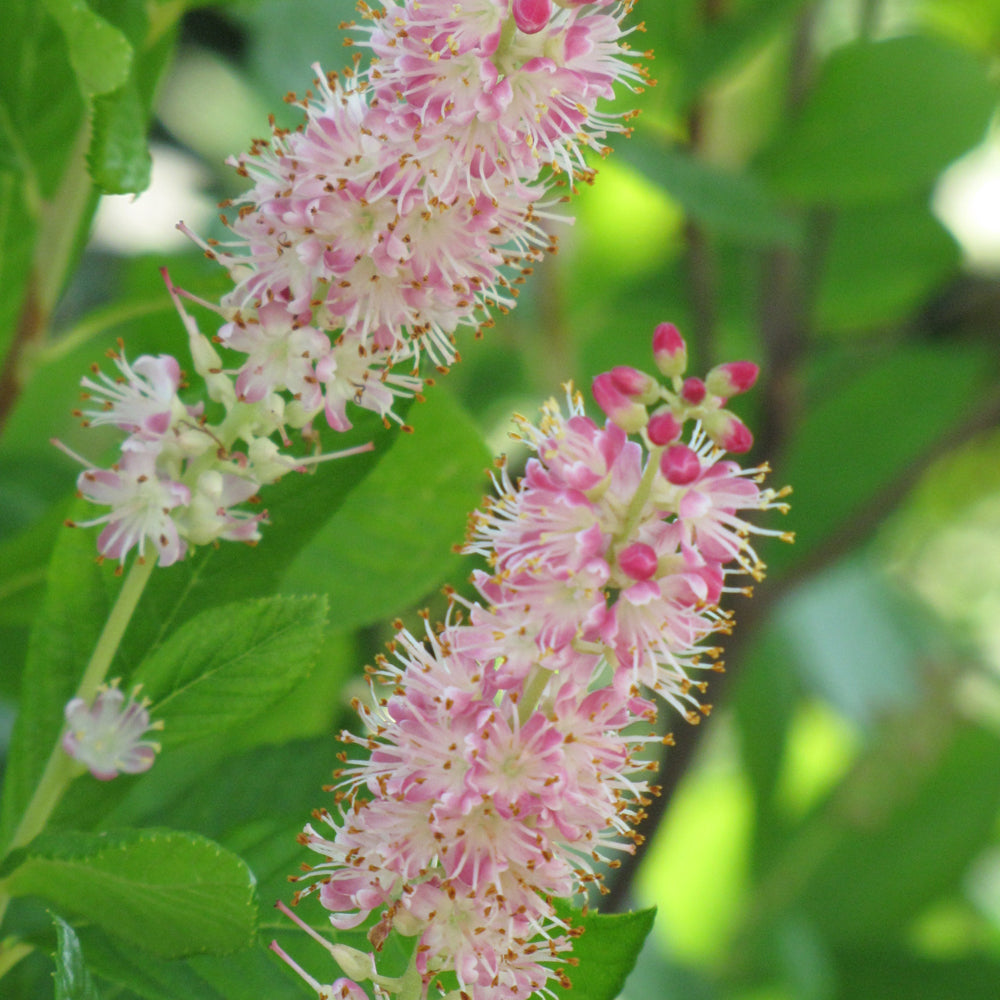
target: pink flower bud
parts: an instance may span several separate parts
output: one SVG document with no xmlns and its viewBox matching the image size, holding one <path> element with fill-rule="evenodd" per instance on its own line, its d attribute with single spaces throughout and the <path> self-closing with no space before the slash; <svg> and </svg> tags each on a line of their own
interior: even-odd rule
<svg viewBox="0 0 1000 1000">
<path fill-rule="evenodd" d="M 679 486 L 688 485 L 696 480 L 700 476 L 702 469 L 701 462 L 698 456 L 689 446 L 678 444 L 669 448 L 662 456 L 660 462 L 661 472 L 668 482 Z"/>
<path fill-rule="evenodd" d="M 669 377 L 681 376 L 687 367 L 687 351 L 685 342 L 675 325 L 668 323 L 661 323 L 655 328 L 653 336 L 653 352 L 655 363 L 662 374 Z"/>
<path fill-rule="evenodd" d="M 614 383 L 613 375 L 609 372 L 598 376 L 593 380 L 592 389 L 595 401 L 611 421 L 627 433 L 635 433 L 647 424 L 648 416 L 646 407 L 621 392 Z"/>
<path fill-rule="evenodd" d="M 658 566 L 658 560 L 655 550 L 645 543 L 637 542 L 628 546 L 618 554 L 618 565 L 628 576 L 637 581 L 647 580 L 654 575 Z"/>
<path fill-rule="evenodd" d="M 630 397 L 637 398 L 644 402 L 652 402 L 657 396 L 658 383 L 650 375 L 628 366 L 616 366 L 610 373 L 613 383 L 621 392 Z"/>
<path fill-rule="evenodd" d="M 652 414 L 646 428 L 650 442 L 657 446 L 666 445 L 678 439 L 682 431 L 682 425 L 673 415 L 668 408 Z"/>
<path fill-rule="evenodd" d="M 681 391 L 681 395 L 685 402 L 691 405 L 698 405 L 703 401 L 706 395 L 706 388 L 705 384 L 701 379 L 694 377 L 690 377 L 685 380 Z"/>
<path fill-rule="evenodd" d="M 527 34 L 535 34 L 547 26 L 552 14 L 552 0 L 513 0 L 512 9 L 513 16 L 518 29 Z"/>
<path fill-rule="evenodd" d="M 759 367 L 748 360 L 717 365 L 708 374 L 705 381 L 708 392 L 713 395 L 727 398 L 733 395 L 744 392 L 751 388 L 755 383 L 759 373 Z"/>
<path fill-rule="evenodd" d="M 735 415 L 724 409 L 720 409 L 708 415 L 703 420 L 704 429 L 714 443 L 725 450 L 735 454 L 745 453 L 753 446 L 753 436 L 749 429 Z"/>
</svg>

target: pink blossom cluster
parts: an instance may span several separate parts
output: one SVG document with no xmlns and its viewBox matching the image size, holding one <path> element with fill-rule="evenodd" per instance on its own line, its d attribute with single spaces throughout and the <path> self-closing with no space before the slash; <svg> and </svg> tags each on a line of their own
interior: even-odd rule
<svg viewBox="0 0 1000 1000">
<path fill-rule="evenodd" d="M 590 176 L 582 150 L 603 150 L 607 133 L 627 131 L 627 117 L 601 113 L 596 103 L 613 95 L 616 81 L 635 89 L 645 73 L 630 54 L 621 22 L 631 3 L 614 0 L 542 5 L 515 0 L 388 0 L 378 9 L 361 2 L 354 47 L 371 55 L 371 64 L 339 76 L 317 70 L 316 89 L 298 103 L 306 119 L 295 131 L 279 127 L 232 163 L 253 185 L 235 201 L 229 243 L 198 242 L 227 268 L 235 284 L 219 309 L 225 320 L 218 340 L 242 355 L 236 378 L 239 397 L 252 401 L 275 391 L 291 392 L 307 420 L 323 411 L 330 427 L 350 428 L 349 401 L 395 419 L 394 398 L 418 391 L 421 357 L 443 369 L 456 359 L 455 330 L 489 324 L 490 310 L 512 307 L 521 281 L 556 240 L 548 231 L 556 184 Z"/>
<path fill-rule="evenodd" d="M 197 300 L 223 320 L 214 335 L 206 338 L 182 306 L 180 289 L 169 288 L 189 335 L 192 358 L 211 402 L 224 409 L 222 421 L 209 423 L 205 403 L 181 403 L 181 363 L 166 354 L 129 361 L 116 352 L 117 375 L 84 380 L 86 423 L 114 425 L 125 434 L 120 458 L 107 470 L 80 457 L 79 493 L 109 511 L 80 525 L 104 525 L 97 545 L 101 555 L 122 561 L 134 549 L 142 559 L 151 548 L 163 567 L 182 559 L 190 547 L 224 539 L 255 542 L 265 514 L 252 510 L 259 488 L 320 458 L 290 458 L 290 431 L 299 431 L 309 447 L 317 439 L 312 424 L 320 415 L 337 432 L 350 429 L 349 402 L 401 423 L 394 407 L 397 397 L 417 395 L 424 384 L 419 365 L 424 355 L 442 370 L 457 357 L 453 334 L 461 325 L 485 325 L 491 308 L 508 309 L 533 263 L 556 243 L 546 228 L 559 175 L 590 178 L 581 150 L 600 149 L 608 132 L 625 131 L 627 116 L 607 116 L 596 109 L 618 80 L 635 89 L 644 71 L 631 63 L 622 22 L 631 1 L 539 3 L 520 0 L 391 0 L 378 10 L 359 4 L 366 21 L 356 45 L 371 53 L 371 65 L 340 78 L 318 72 L 317 90 L 300 103 L 306 121 L 295 131 L 279 128 L 232 163 L 251 183 L 229 225 L 235 239 L 225 247 L 186 232 L 229 269 L 234 288 L 218 304 Z"/>
<path fill-rule="evenodd" d="M 764 571 L 749 539 L 753 533 L 777 534 L 745 521 L 745 513 L 784 507 L 779 493 L 761 486 L 766 467 L 745 469 L 726 456 L 726 443 L 749 448 L 749 432 L 725 407 L 726 397 L 751 387 L 757 367 L 746 362 L 717 367 L 703 380 L 683 377 L 687 352 L 676 328 L 664 323 L 654 333 L 654 356 L 664 381 L 631 368 L 617 368 L 594 381 L 594 395 L 609 419 L 601 426 L 585 415 L 582 398 L 569 387 L 566 409 L 550 401 L 538 426 L 520 417 L 518 436 L 534 453 L 516 481 L 502 468 L 494 479 L 496 492 L 471 519 L 465 551 L 485 557 L 488 567 L 472 576 L 479 600 L 453 598 L 448 620 L 419 639 L 403 628 L 369 674 L 371 702 L 355 704 L 367 733 L 342 738 L 368 753 L 335 772 L 336 812 L 321 810 L 300 841 L 324 858 L 304 875 L 339 931 L 366 924 L 373 952 L 365 956 L 341 944 L 327 946 L 349 980 L 324 987 L 273 946 L 324 997 L 364 995 L 357 980 L 371 979 L 377 995 L 426 996 L 432 988 L 451 1000 L 496 1000 L 545 994 L 566 981 L 576 929 L 551 902 L 602 884 L 597 865 L 635 848 L 637 824 L 656 789 L 646 781 L 653 766 L 641 758 L 657 710 L 645 691 L 657 693 L 694 723 L 709 707 L 698 704 L 706 683 L 696 677 L 705 665 L 721 670 L 710 636 L 730 630 L 731 618 L 718 605 L 729 575 Z M 417 938 L 412 971 L 420 988 L 379 975 L 375 956 L 391 931 Z"/>
<path fill-rule="evenodd" d="M 293 457 L 272 439 L 279 434 L 284 446 L 292 444 L 284 430 L 285 407 L 281 398 L 275 395 L 252 402 L 240 399 L 232 379 L 222 371 L 219 355 L 182 306 L 177 291 L 168 281 L 168 287 L 188 331 L 192 357 L 211 400 L 221 408 L 222 418 L 213 423 L 206 417 L 204 401 L 191 406 L 182 401 L 183 375 L 178 361 L 170 355 L 144 355 L 130 363 L 120 351 L 110 353 L 117 371 L 113 377 L 94 367 L 93 376 L 82 379 L 85 407 L 77 412 L 87 426 L 112 425 L 124 435 L 118 460 L 109 468 L 100 468 L 55 442 L 85 467 L 76 480 L 79 495 L 110 510 L 88 521 L 68 522 L 72 526 L 103 526 L 97 545 L 100 556 L 123 561 L 134 548 L 142 560 L 150 549 L 161 567 L 171 565 L 184 557 L 190 546 L 229 540 L 256 543 L 266 512 L 253 509 L 259 489 L 291 471 L 301 471 L 318 461 L 370 448 L 369 444 L 332 455 Z"/>
</svg>

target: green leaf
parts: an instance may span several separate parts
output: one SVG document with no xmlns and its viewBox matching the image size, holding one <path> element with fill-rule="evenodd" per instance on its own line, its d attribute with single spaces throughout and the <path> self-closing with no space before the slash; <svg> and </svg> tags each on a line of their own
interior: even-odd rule
<svg viewBox="0 0 1000 1000">
<path fill-rule="evenodd" d="M 782 30 L 787 30 L 799 8 L 805 6 L 805 0 L 768 0 L 768 2 L 733 5 L 733 13 L 711 20 L 697 36 L 695 41 L 677 55 L 682 66 L 682 75 L 678 85 L 680 100 L 685 105 L 697 99 L 707 86 L 727 74 L 736 72 L 752 58 Z"/>
<path fill-rule="evenodd" d="M 908 923 L 930 903 L 955 890 L 969 863 L 991 839 L 1000 800 L 1000 738 L 950 715 L 938 692 L 930 691 L 920 708 L 891 720 L 833 793 L 792 832 L 753 891 L 748 932 L 733 951 L 737 961 L 759 962 L 775 930 L 799 925 L 797 933 L 822 941 L 825 947 L 864 947 L 866 941 L 884 941 L 887 935 L 902 935 Z"/>
<path fill-rule="evenodd" d="M 644 942 L 653 926 L 656 908 L 619 914 L 604 914 L 593 912 L 584 915 L 565 904 L 557 902 L 556 909 L 561 917 L 584 929 L 584 933 L 574 941 L 572 954 L 579 964 L 567 970 L 572 984 L 572 989 L 554 988 L 553 992 L 559 1000 L 614 1000 L 621 992 L 627 978 L 635 964 Z"/>
<path fill-rule="evenodd" d="M 629 141 L 617 144 L 618 155 L 635 165 L 641 172 L 675 199 L 687 214 L 711 232 L 751 245 L 798 244 L 803 236 L 802 222 L 783 209 L 777 198 L 752 174 L 724 170 L 699 160 L 675 147 L 652 142 L 646 133 L 637 133 Z"/>
<path fill-rule="evenodd" d="M 887 947 L 885 942 L 872 940 L 868 949 L 852 949 L 839 955 L 838 982 L 838 996 L 864 998 L 904 997 L 908 1000 L 990 1000 L 997 994 L 997 985 L 1000 981 L 1000 961 L 986 954 L 943 958 L 935 960 L 909 953 L 899 948 Z"/>
<path fill-rule="evenodd" d="M 57 949 L 55 955 L 55 1000 L 100 1000 L 100 995 L 84 962 L 79 940 L 73 928 L 65 921 L 56 915 L 54 921 L 57 933 Z"/>
<path fill-rule="evenodd" d="M 328 448 L 347 448 L 365 441 L 375 441 L 374 451 L 326 463 L 310 474 L 289 474 L 265 492 L 270 524 L 264 525 L 262 542 L 250 552 L 245 546 L 231 543 L 205 548 L 178 564 L 156 573 L 147 588 L 139 612 L 126 634 L 121 652 L 119 672 L 127 675 L 137 664 L 148 657 L 177 628 L 194 615 L 226 603 L 273 593 L 293 558 L 338 509 L 345 498 L 387 453 L 387 444 L 394 432 L 386 431 L 374 415 L 362 415 L 354 431 L 327 440 Z"/>
<path fill-rule="evenodd" d="M 93 540 L 86 530 L 62 528 L 48 569 L 46 594 L 29 639 L 28 657 L 24 673 L 20 710 L 13 733 L 3 790 L 2 843 L 8 842 L 31 796 L 63 727 L 63 707 L 74 694 L 107 616 L 110 605 L 107 581 L 109 574 L 95 566 Z"/>
<path fill-rule="evenodd" d="M 835 51 L 824 64 L 799 116 L 778 136 L 758 163 L 779 191 L 802 202 L 830 204 L 857 204 L 924 190 L 949 163 L 981 141 L 995 105 L 997 91 L 988 79 L 986 67 L 972 54 L 935 38 L 914 36 L 850 45 Z"/>
<path fill-rule="evenodd" d="M 468 515 L 482 500 L 483 470 L 489 462 L 488 452 L 471 420 L 447 393 L 437 390 L 411 413 L 415 434 L 400 438 L 376 469 L 359 486 L 288 569 L 282 589 L 298 592 L 325 592 L 330 599 L 333 626 L 340 629 L 371 623 L 400 612 L 442 581 L 459 562 L 452 548 L 462 540 Z"/>
<path fill-rule="evenodd" d="M 798 426 L 787 457 L 778 468 L 778 481 L 794 486 L 792 511 L 780 526 L 796 532 L 796 545 L 771 546 L 768 560 L 774 572 L 811 555 L 815 547 L 858 522 L 871 521 L 876 495 L 889 489 L 934 447 L 937 440 L 970 412 L 993 378 L 993 362 L 989 353 L 976 347 L 949 345 L 901 344 L 880 357 L 868 359 L 862 370 L 819 372 L 813 400 Z"/>
<path fill-rule="evenodd" d="M 913 201 L 846 209 L 837 215 L 826 251 L 816 310 L 816 322 L 824 330 L 869 332 L 900 321 L 959 269 L 960 255 L 955 240 L 930 211 L 924 197 Z"/>
<path fill-rule="evenodd" d="M 145 190 L 150 182 L 152 163 L 146 140 L 147 111 L 134 84 L 126 84 L 113 93 L 98 97 L 94 102 L 93 133 L 88 155 L 88 164 L 92 179 L 107 194 L 137 193 Z"/>
<path fill-rule="evenodd" d="M 177 1000 L 186 996 L 198 1000 L 308 1000 L 315 995 L 285 964 L 262 943 L 228 956 L 195 956 L 183 961 L 166 961 L 128 947 L 98 931 L 91 929 L 81 932 L 89 963 L 94 972 L 116 988 L 129 990 L 128 997 L 138 996 L 148 1000 Z M 294 954 L 326 983 L 333 979 L 333 965 L 328 955 L 316 946 L 297 929 L 290 933 L 278 935 L 284 947 Z M 302 955 L 303 945 L 318 952 L 315 959 Z"/>
<path fill-rule="evenodd" d="M 164 959 L 199 954 L 224 954 L 248 946 L 257 928 L 257 907 L 254 877 L 243 861 L 214 842 L 194 834 L 162 830 L 129 830 L 96 834 L 65 832 L 39 837 L 24 850 L 20 863 L 6 882 L 12 896 L 37 895 L 70 914 L 92 922 L 120 938 Z"/>
<path fill-rule="evenodd" d="M 84 0 L 44 0 L 45 5 L 60 26 L 69 49 L 70 60 L 77 77 L 81 93 L 87 97 L 108 93 L 120 87 L 127 78 L 132 64 L 133 50 L 124 34 L 92 10 Z"/>
<path fill-rule="evenodd" d="M 892 752 L 860 764 L 851 779 L 815 822 L 834 834 L 834 841 L 801 889 L 798 904 L 825 936 L 837 941 L 855 943 L 877 939 L 888 928 L 900 928 L 923 907 L 955 885 L 971 860 L 990 838 L 1000 802 L 1000 741 L 994 734 L 971 726 L 950 727 L 933 705 L 924 716 L 905 720 L 906 733 L 893 743 Z"/>
<path fill-rule="evenodd" d="M 326 613 L 326 599 L 277 597 L 210 609 L 184 624 L 138 668 L 131 682 L 143 684 L 144 694 L 153 701 L 152 714 L 166 723 L 161 742 L 168 747 L 230 729 L 255 717 L 295 686 L 312 669 L 323 638 Z"/>
</svg>

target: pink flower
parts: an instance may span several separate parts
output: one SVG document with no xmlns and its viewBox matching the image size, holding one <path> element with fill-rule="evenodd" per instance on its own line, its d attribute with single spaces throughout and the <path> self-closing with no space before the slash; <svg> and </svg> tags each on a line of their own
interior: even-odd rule
<svg viewBox="0 0 1000 1000">
<path fill-rule="evenodd" d="M 151 356 L 143 355 L 130 365 L 122 354 L 112 352 L 111 356 L 120 373 L 118 377 L 112 378 L 93 367 L 97 382 L 85 376 L 80 382 L 84 389 L 83 399 L 100 403 L 100 408 L 82 411 L 88 425 L 111 424 L 123 430 L 154 440 L 166 432 L 176 412 L 181 406 L 177 393 L 181 380 L 180 366 L 170 355 Z"/>
<path fill-rule="evenodd" d="M 77 485 L 79 493 L 95 504 L 112 507 L 108 513 L 86 521 L 72 522 L 73 526 L 84 527 L 106 524 L 98 539 L 98 549 L 102 556 L 122 561 L 133 548 L 137 549 L 140 559 L 145 557 L 147 545 L 153 545 L 160 566 L 169 566 L 185 556 L 187 543 L 180 535 L 170 512 L 190 501 L 190 490 L 184 485 L 167 477 L 157 469 L 156 451 L 149 448 L 123 451 L 120 461 L 109 470 L 87 469 L 78 476 Z"/>
<path fill-rule="evenodd" d="M 105 782 L 122 773 L 139 774 L 151 768 L 160 748 L 158 743 L 142 739 L 151 728 L 161 728 L 163 723 L 151 725 L 147 701 L 136 702 L 137 689 L 131 694 L 126 705 L 124 694 L 116 686 L 102 687 L 90 705 L 82 698 L 73 698 L 65 707 L 66 728 L 61 745 L 68 755 L 86 766 L 93 776 Z"/>
</svg>

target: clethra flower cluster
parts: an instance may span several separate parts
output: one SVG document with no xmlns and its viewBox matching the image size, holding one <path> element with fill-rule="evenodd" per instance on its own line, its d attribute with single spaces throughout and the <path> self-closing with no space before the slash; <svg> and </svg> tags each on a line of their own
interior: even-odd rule
<svg viewBox="0 0 1000 1000">
<path fill-rule="evenodd" d="M 150 722 L 148 700 L 136 701 L 138 689 L 134 690 L 127 700 L 114 681 L 110 686 L 102 686 L 91 704 L 78 697 L 72 699 L 65 707 L 66 726 L 61 745 L 66 754 L 86 767 L 95 778 L 104 781 L 110 780 L 122 773 L 139 774 L 151 768 L 160 749 L 159 744 L 142 738 L 152 729 L 162 729 L 162 721 Z"/>
<path fill-rule="evenodd" d="M 317 73 L 316 89 L 299 102 L 305 121 L 293 131 L 273 125 L 273 135 L 231 162 L 253 186 L 231 204 L 236 216 L 226 221 L 234 238 L 223 244 L 186 232 L 228 270 L 235 286 L 216 309 L 224 321 L 217 338 L 242 354 L 236 389 L 249 401 L 287 388 L 311 418 L 322 410 L 333 429 L 349 428 L 348 401 L 395 420 L 394 400 L 418 392 L 421 357 L 443 370 L 457 358 L 454 335 L 459 327 L 488 325 L 491 309 L 508 310 L 535 262 L 557 245 L 545 225 L 553 217 L 555 185 L 592 177 L 582 155 L 585 149 L 604 151 L 608 133 L 628 131 L 627 117 L 599 113 L 598 100 L 612 97 L 616 81 L 637 90 L 646 71 L 633 63 L 622 22 L 631 2 L 525 3 L 521 0 L 411 0 L 373 8 L 362 0 L 351 44 L 371 55 L 370 63 L 341 75 Z"/>
<path fill-rule="evenodd" d="M 749 432 L 725 407 L 726 397 L 751 387 L 757 368 L 747 363 L 719 366 L 703 380 L 684 378 L 687 351 L 675 328 L 664 323 L 654 332 L 654 358 L 664 381 L 631 368 L 618 368 L 594 380 L 594 395 L 608 418 L 602 427 L 585 415 L 581 397 L 568 388 L 566 407 L 550 401 L 538 426 L 520 417 L 518 436 L 533 452 L 522 477 L 513 480 L 501 462 L 493 496 L 472 516 L 464 551 L 484 556 L 489 567 L 472 575 L 479 600 L 452 599 L 448 620 L 418 637 L 401 628 L 389 651 L 369 672 L 371 703 L 355 705 L 367 734 L 342 738 L 367 754 L 347 759 L 334 776 L 335 811 L 320 810 L 300 841 L 323 858 L 297 879 L 309 883 L 295 898 L 316 893 L 336 930 L 366 926 L 372 952 L 324 943 L 347 978 L 323 986 L 274 944 L 274 948 L 324 998 L 365 996 L 359 983 L 370 979 L 376 994 L 418 1000 L 434 992 L 453 1000 L 499 1000 L 548 994 L 567 981 L 577 927 L 551 901 L 602 886 L 598 864 L 616 865 L 618 852 L 632 852 L 641 838 L 634 830 L 656 789 L 648 781 L 652 765 L 641 757 L 657 713 L 652 691 L 694 723 L 710 709 L 701 703 L 703 668 L 722 670 L 711 636 L 730 631 L 731 617 L 718 606 L 732 573 L 761 578 L 763 567 L 750 542 L 751 534 L 779 534 L 746 521 L 746 512 L 785 508 L 784 494 L 762 487 L 766 466 L 743 469 L 725 451 L 749 448 Z M 392 931 L 417 939 L 411 969 L 397 980 L 379 974 L 375 956 Z"/>
<path fill-rule="evenodd" d="M 228 540 L 256 543 L 266 512 L 246 508 L 257 501 L 258 490 L 290 471 L 303 471 L 316 462 L 370 449 L 370 444 L 332 454 L 293 458 L 272 439 L 277 434 L 285 447 L 291 444 L 284 427 L 289 409 L 281 395 L 271 394 L 254 401 L 241 399 L 231 378 L 223 372 L 217 351 L 182 307 L 177 288 L 167 285 L 188 331 L 191 354 L 211 400 L 222 409 L 221 421 L 208 422 L 203 403 L 187 406 L 179 396 L 184 377 L 175 357 L 142 355 L 131 364 L 120 351 L 110 353 L 118 372 L 113 378 L 97 369 L 82 381 L 85 408 L 75 412 L 87 426 L 112 425 L 124 434 L 120 457 L 109 469 L 97 468 L 56 441 L 57 445 L 86 467 L 77 480 L 78 493 L 93 503 L 111 508 L 96 518 L 66 524 L 82 527 L 103 525 L 97 545 L 100 556 L 123 561 L 134 548 L 141 560 L 151 548 L 159 565 L 168 566 L 184 557 L 189 547 Z"/>
<path fill-rule="evenodd" d="M 632 62 L 622 22 L 631 1 L 411 0 L 373 9 L 361 0 L 364 25 L 348 24 L 372 58 L 366 69 L 317 78 L 317 90 L 299 103 L 306 120 L 294 132 L 281 128 L 231 163 L 253 185 L 235 204 L 231 243 L 206 242 L 179 226 L 229 271 L 234 287 L 219 303 L 199 302 L 223 321 L 208 339 L 180 303 L 183 292 L 167 284 L 189 335 L 193 363 L 222 419 L 210 424 L 205 403 L 183 404 L 181 366 L 172 356 L 143 356 L 130 364 L 119 350 L 112 356 L 119 373 L 84 379 L 86 424 L 112 424 L 126 434 L 118 462 L 105 470 L 70 452 L 86 468 L 77 481 L 80 494 L 109 511 L 82 524 L 104 526 L 97 545 L 101 556 L 122 561 L 134 549 L 142 560 L 151 549 L 164 567 L 183 558 L 189 547 L 223 539 L 255 542 L 266 514 L 249 509 L 261 487 L 324 456 L 291 458 L 289 431 L 300 431 L 309 446 L 316 438 L 312 423 L 321 416 L 337 432 L 351 428 L 350 403 L 400 423 L 396 400 L 420 395 L 423 356 L 443 371 L 457 356 L 453 335 L 460 326 L 485 326 L 492 308 L 508 310 L 533 263 L 556 245 L 546 228 L 557 184 L 591 178 L 582 151 L 600 150 L 609 132 L 627 132 L 627 118 L 599 113 L 597 101 L 613 96 L 616 81 L 637 90 L 646 71 Z"/>
</svg>

